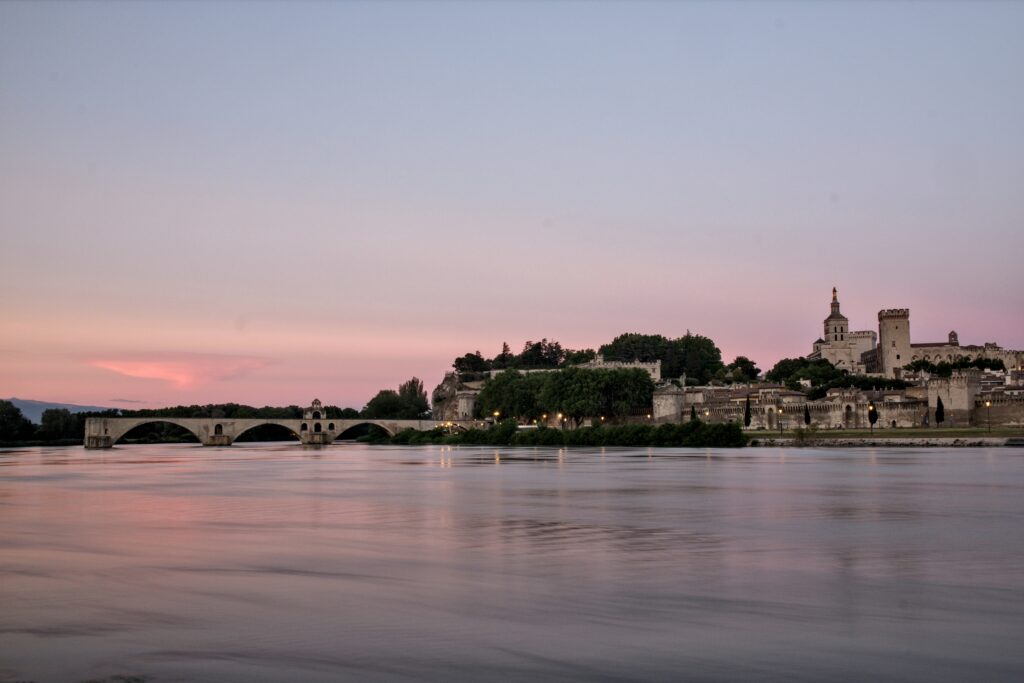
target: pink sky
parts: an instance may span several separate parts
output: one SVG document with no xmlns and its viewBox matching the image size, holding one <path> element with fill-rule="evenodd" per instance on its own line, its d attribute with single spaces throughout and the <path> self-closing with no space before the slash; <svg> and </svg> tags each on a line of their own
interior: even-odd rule
<svg viewBox="0 0 1024 683">
<path fill-rule="evenodd" d="M 1017 85 L 1024 46 L 1017 33 L 1024 5 L 855 5 L 571 4 L 253 4 L 0 4 L 0 396 L 127 407 L 230 401 L 252 404 L 327 403 L 360 408 L 375 392 L 417 375 L 432 389 L 457 355 L 547 337 L 573 348 L 596 347 L 623 332 L 708 335 L 729 359 L 746 354 L 762 366 L 809 352 L 836 286 L 853 329 L 876 329 L 879 308 L 910 307 L 914 341 L 942 340 L 954 328 L 962 341 L 1024 348 L 1024 135 L 1024 95 Z"/>
</svg>

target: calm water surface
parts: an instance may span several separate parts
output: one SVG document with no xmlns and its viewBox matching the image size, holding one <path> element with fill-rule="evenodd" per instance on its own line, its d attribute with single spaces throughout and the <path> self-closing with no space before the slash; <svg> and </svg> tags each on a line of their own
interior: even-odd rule
<svg viewBox="0 0 1024 683">
<path fill-rule="evenodd" d="M 88 451 L 73 449 L 0 450 L 0 681 L 75 682 L 115 675 L 141 675 L 152 681 L 190 681 L 767 680 L 1024 681 L 1024 449 L 886 450 L 524 450 L 475 448 L 258 445 L 215 449 L 181 444 Z"/>
</svg>

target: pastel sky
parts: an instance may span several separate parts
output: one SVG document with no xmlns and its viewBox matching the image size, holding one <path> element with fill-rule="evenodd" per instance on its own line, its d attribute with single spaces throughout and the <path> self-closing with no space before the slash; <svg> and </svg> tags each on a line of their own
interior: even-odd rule
<svg viewBox="0 0 1024 683">
<path fill-rule="evenodd" d="M 962 342 L 1024 347 L 1024 3 L 637 3 L 533 2 L 77 3 L 2 2 L 0 6 L 0 396 L 130 407 L 232 401 L 259 405 L 324 402 L 360 408 L 375 392 L 417 375 L 433 388 L 457 354 L 547 337 L 571 347 L 595 347 L 628 330 L 678 336 L 689 330 L 714 338 L 727 360 L 744 353 L 766 368 L 780 358 L 809 353 L 836 285 L 853 329 L 876 329 L 879 308 L 910 307 L 914 341 L 937 341 L 956 328 Z"/>
</svg>

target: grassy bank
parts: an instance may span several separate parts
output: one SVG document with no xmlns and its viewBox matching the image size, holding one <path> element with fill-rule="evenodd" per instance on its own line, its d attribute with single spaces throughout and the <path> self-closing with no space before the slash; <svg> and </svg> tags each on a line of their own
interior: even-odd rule
<svg viewBox="0 0 1024 683">
<path fill-rule="evenodd" d="M 748 440 L 737 424 L 709 424 L 697 421 L 680 424 L 601 426 L 564 430 L 546 427 L 519 429 L 514 421 L 507 421 L 485 430 L 475 429 L 450 434 L 446 430 L 438 429 L 425 432 L 406 430 L 389 439 L 377 443 L 405 444 L 490 445 L 513 446 L 598 446 L 711 447 L 744 447 Z"/>
</svg>

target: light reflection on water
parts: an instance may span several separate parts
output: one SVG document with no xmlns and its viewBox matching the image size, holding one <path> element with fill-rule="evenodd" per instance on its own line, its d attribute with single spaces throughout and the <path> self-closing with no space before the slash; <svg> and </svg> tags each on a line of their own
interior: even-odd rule
<svg viewBox="0 0 1024 683">
<path fill-rule="evenodd" d="M 891 450 L 775 450 L 529 449 L 257 445 L 218 449 L 161 444 L 101 451 L 46 449 L 0 450 L 0 680 L 77 681 L 120 674 L 143 675 L 153 681 L 520 680 L 1024 680 L 1024 451 L 1017 449 Z"/>
</svg>

